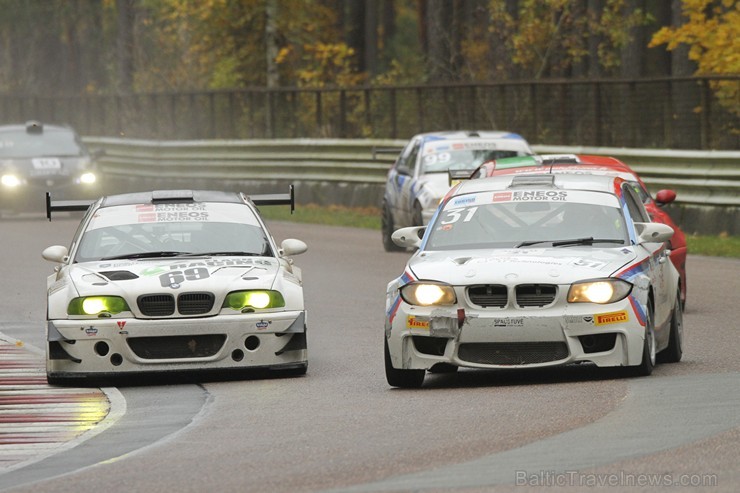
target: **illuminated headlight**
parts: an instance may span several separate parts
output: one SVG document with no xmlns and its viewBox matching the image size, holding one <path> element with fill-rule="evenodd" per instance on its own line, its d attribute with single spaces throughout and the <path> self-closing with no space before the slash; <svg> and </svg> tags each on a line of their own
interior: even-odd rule
<svg viewBox="0 0 740 493">
<path fill-rule="evenodd" d="M 131 311 L 123 298 L 115 296 L 93 296 L 91 297 L 82 297 L 76 298 L 70 301 L 67 312 L 70 315 L 84 315 L 117 314 L 123 311 Z"/>
<path fill-rule="evenodd" d="M 605 304 L 616 302 L 623 299 L 631 293 L 632 284 L 619 279 L 605 279 L 599 280 L 586 281 L 574 284 L 570 286 L 567 302 L 572 303 L 588 302 L 592 303 Z"/>
<path fill-rule="evenodd" d="M 94 173 L 90 172 L 85 172 L 87 173 L 82 174 L 79 179 L 80 183 L 85 184 L 92 184 L 96 182 L 96 176 Z"/>
<path fill-rule="evenodd" d="M 446 284 L 431 282 L 415 282 L 403 286 L 400 290 L 400 295 L 406 303 L 419 306 L 444 305 L 451 305 L 457 302 L 455 293 L 453 287 Z"/>
<path fill-rule="evenodd" d="M 248 291 L 240 291 L 229 293 L 226 297 L 223 306 L 235 310 L 242 311 L 252 309 L 256 309 L 277 308 L 285 306 L 285 300 L 280 292 L 272 290 L 252 290 Z"/>
<path fill-rule="evenodd" d="M 7 174 L 2 176 L 1 181 L 2 185 L 8 187 L 15 187 L 20 185 L 21 183 L 20 179 L 16 176 L 11 174 Z"/>
</svg>

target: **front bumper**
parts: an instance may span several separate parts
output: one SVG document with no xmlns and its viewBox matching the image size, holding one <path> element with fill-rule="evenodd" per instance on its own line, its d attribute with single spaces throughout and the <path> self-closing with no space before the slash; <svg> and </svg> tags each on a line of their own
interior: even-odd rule
<svg viewBox="0 0 740 493">
<path fill-rule="evenodd" d="M 608 305 L 575 304 L 538 308 L 479 309 L 467 307 L 429 307 L 411 306 L 400 300 L 398 309 L 386 322 L 386 334 L 392 365 L 399 369 L 429 369 L 438 363 L 477 368 L 530 368 L 562 365 L 579 362 L 592 362 L 601 367 L 637 365 L 641 363 L 645 329 L 628 299 Z"/>
<path fill-rule="evenodd" d="M 47 325 L 47 374 L 52 377 L 87 376 L 118 374 L 204 370 L 209 369 L 265 368 L 276 367 L 287 368 L 307 363 L 305 323 L 306 311 L 291 311 L 202 318 L 164 319 L 105 319 L 83 320 L 50 320 Z"/>
</svg>

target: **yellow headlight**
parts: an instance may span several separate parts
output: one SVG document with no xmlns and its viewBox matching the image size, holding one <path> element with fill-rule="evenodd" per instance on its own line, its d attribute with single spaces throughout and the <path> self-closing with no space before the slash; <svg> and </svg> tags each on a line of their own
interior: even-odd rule
<svg viewBox="0 0 740 493">
<path fill-rule="evenodd" d="M 426 306 L 437 305 L 449 305 L 457 303 L 456 296 L 453 288 L 446 284 L 430 282 L 418 282 L 411 283 L 401 288 L 401 297 L 408 303 L 412 305 Z"/>
<path fill-rule="evenodd" d="M 602 280 L 586 281 L 573 284 L 570 288 L 568 295 L 568 302 L 573 303 L 586 302 L 602 304 L 612 303 L 620 300 L 626 297 L 631 291 L 632 285 L 625 281 L 618 279 L 606 279 Z"/>
</svg>

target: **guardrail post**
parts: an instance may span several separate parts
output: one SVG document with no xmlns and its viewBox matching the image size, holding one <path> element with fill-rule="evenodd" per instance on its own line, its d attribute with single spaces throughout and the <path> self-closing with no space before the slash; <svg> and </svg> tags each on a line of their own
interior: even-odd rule
<svg viewBox="0 0 740 493">
<path fill-rule="evenodd" d="M 700 91 L 700 104 L 701 108 L 700 119 L 700 125 L 701 129 L 700 134 L 701 140 L 700 144 L 702 149 L 709 149 L 710 147 L 711 124 L 710 113 L 710 105 L 711 97 L 709 89 L 709 82 L 705 79 L 699 79 Z"/>
</svg>

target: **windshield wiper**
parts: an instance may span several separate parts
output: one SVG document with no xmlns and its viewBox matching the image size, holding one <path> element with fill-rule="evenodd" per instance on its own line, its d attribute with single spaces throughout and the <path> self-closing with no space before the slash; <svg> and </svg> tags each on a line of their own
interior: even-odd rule
<svg viewBox="0 0 740 493">
<path fill-rule="evenodd" d="M 529 241 L 524 241 L 514 246 L 514 248 L 519 248 L 527 246 L 529 246 L 541 243 L 549 243 L 553 241 L 551 240 L 531 240 Z"/>
<path fill-rule="evenodd" d="M 265 253 L 260 253 L 237 251 L 218 251 L 216 252 L 212 252 L 190 253 L 184 255 L 186 256 L 265 256 Z"/>
<path fill-rule="evenodd" d="M 172 257 L 190 255 L 190 252 L 168 251 L 156 251 L 154 252 L 150 252 L 132 253 L 106 257 L 101 258 L 100 260 L 134 259 L 152 258 L 163 257 Z"/>
<path fill-rule="evenodd" d="M 624 244 L 624 240 L 620 239 L 605 239 L 589 237 L 574 239 L 567 240 L 555 241 L 552 243 L 553 247 L 565 246 L 587 244 L 589 245 L 595 243 L 609 243 Z"/>
</svg>

